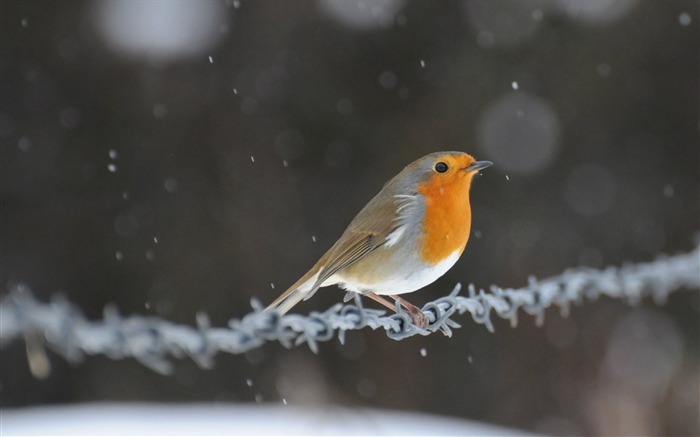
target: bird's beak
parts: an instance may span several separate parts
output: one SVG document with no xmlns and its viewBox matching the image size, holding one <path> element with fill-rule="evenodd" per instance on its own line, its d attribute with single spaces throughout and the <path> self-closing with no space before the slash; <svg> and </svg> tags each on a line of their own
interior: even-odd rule
<svg viewBox="0 0 700 437">
<path fill-rule="evenodd" d="M 484 169 L 493 165 L 493 163 L 489 161 L 477 161 L 472 164 L 466 168 L 465 167 L 464 171 L 469 172 L 478 171 Z"/>
</svg>

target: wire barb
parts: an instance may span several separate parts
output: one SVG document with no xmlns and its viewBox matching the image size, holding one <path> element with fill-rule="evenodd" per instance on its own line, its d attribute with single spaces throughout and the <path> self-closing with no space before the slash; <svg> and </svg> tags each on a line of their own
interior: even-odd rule
<svg viewBox="0 0 700 437">
<path fill-rule="evenodd" d="M 493 332 L 492 314 L 511 321 L 511 326 L 517 326 L 519 308 L 536 317 L 537 325 L 543 324 L 545 310 L 553 305 L 559 308 L 563 317 L 569 314 L 571 304 L 579 304 L 585 299 L 594 300 L 603 295 L 635 304 L 649 296 L 658 304 L 665 302 L 669 294 L 680 289 L 700 289 L 700 246 L 688 253 L 669 257 L 661 256 L 652 262 L 626 265 L 598 270 L 587 268 L 571 269 L 558 276 L 542 280 L 530 278 L 528 286 L 520 289 L 503 289 L 493 285 L 488 293 L 469 284 L 467 297 L 460 295 L 461 285 L 457 284 L 450 294 L 427 304 L 421 309 L 431 322 L 425 330 L 413 324 L 410 316 L 404 312 L 388 315 L 382 310 L 364 308 L 358 295 L 354 299 L 354 304 L 336 304 L 322 312 L 313 312 L 307 316 L 296 314 L 281 315 L 273 311 L 265 311 L 263 306 L 254 299 L 251 303 L 253 311 L 242 318 L 229 320 L 228 327 L 212 327 L 205 313 L 197 313 L 195 327 L 180 325 L 155 317 L 136 316 L 122 317 L 112 305 L 105 308 L 103 320 L 90 321 L 80 314 L 76 306 L 59 297 L 46 304 L 37 301 L 26 285 L 16 285 L 0 299 L 0 346 L 4 347 L 15 340 L 25 339 L 30 364 L 37 377 L 45 377 L 50 369 L 42 349 L 46 346 L 72 363 L 79 361 L 86 355 L 105 355 L 113 359 L 133 358 L 159 373 L 171 373 L 173 364 L 167 358 L 189 357 L 203 368 L 212 368 L 216 353 L 241 354 L 275 340 L 288 348 L 306 343 L 314 352 L 318 352 L 318 343 L 332 340 L 337 335 L 342 344 L 347 331 L 362 329 L 384 330 L 390 339 L 400 340 L 416 335 L 428 335 L 439 330 L 448 336 L 460 325 L 451 318 L 456 314 L 470 313 L 474 321 Z"/>
</svg>

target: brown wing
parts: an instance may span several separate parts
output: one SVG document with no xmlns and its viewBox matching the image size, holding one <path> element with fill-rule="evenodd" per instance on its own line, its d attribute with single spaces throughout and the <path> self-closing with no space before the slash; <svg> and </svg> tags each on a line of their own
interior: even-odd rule
<svg viewBox="0 0 700 437">
<path fill-rule="evenodd" d="M 379 201 L 377 196 L 355 217 L 346 230 L 336 243 L 326 254 L 327 258 L 323 264 L 322 270 L 312 288 L 314 290 L 321 286 L 325 281 L 336 273 L 358 261 L 368 254 L 385 244 L 388 236 L 396 227 L 396 208 L 393 196 L 389 196 L 388 201 Z"/>
</svg>

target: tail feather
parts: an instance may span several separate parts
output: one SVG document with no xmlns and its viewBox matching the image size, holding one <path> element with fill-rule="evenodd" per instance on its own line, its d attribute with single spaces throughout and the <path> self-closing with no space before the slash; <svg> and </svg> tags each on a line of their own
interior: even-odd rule
<svg viewBox="0 0 700 437">
<path fill-rule="evenodd" d="M 272 309 L 278 307 L 298 289 L 294 288 L 290 288 L 283 293 L 279 296 L 271 303 L 266 307 L 266 310 Z"/>
<path fill-rule="evenodd" d="M 320 284 L 316 284 L 316 280 L 319 268 L 315 266 L 288 289 L 277 298 L 266 308 L 267 310 L 276 309 L 280 314 L 284 314 L 302 300 L 310 298 L 318 289 Z"/>
<path fill-rule="evenodd" d="M 304 291 L 300 289 L 295 289 L 297 290 L 293 290 L 291 294 L 287 296 L 285 300 L 279 304 L 276 308 L 279 313 L 283 314 L 287 313 L 290 309 L 306 297 L 309 293 Z"/>
</svg>

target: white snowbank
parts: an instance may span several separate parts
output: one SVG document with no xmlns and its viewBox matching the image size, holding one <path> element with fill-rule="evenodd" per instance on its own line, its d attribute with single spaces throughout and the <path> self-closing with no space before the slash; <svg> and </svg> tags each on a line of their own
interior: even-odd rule
<svg viewBox="0 0 700 437">
<path fill-rule="evenodd" d="M 354 409 L 331 406 L 324 409 L 299 408 L 288 406 L 217 404 L 181 404 L 177 405 L 100 403 L 91 404 L 39 407 L 0 410 L 0 435 L 11 435 L 233 435 L 450 435 L 495 436 L 527 435 L 522 432 L 476 422 L 417 413 L 362 409 Z"/>
</svg>

